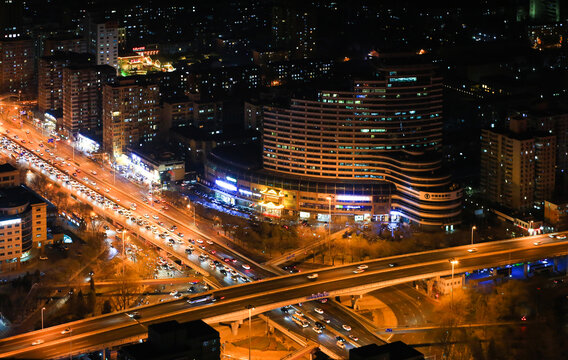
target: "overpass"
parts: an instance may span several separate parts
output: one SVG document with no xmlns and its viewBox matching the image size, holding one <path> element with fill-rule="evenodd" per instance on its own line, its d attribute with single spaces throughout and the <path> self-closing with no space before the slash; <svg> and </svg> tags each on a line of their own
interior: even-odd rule
<svg viewBox="0 0 568 360">
<path fill-rule="evenodd" d="M 95 280 L 95 286 L 121 286 L 125 284 L 132 285 L 145 285 L 150 286 L 154 285 L 175 284 L 185 284 L 196 283 L 202 281 L 202 278 L 190 277 L 182 277 L 178 278 L 168 278 L 148 279 L 126 280 L 127 281 L 119 280 L 107 280 L 99 281 Z M 90 282 L 73 282 L 71 283 L 63 283 L 50 285 L 49 288 L 84 288 L 90 286 Z"/>
<path fill-rule="evenodd" d="M 316 271 L 319 275 L 317 280 L 310 280 L 305 276 L 311 273 L 292 274 L 229 287 L 209 292 L 216 300 L 191 305 L 184 299 L 175 300 L 136 308 L 141 316 L 138 320 L 131 319 L 124 311 L 60 325 L 0 340 L 0 358 L 23 358 L 30 359 L 61 358 L 71 353 L 78 354 L 147 338 L 147 325 L 175 319 L 181 322 L 203 319 L 207 322 L 234 321 L 248 317 L 249 313 L 248 306 L 254 306 L 251 314 L 255 315 L 282 306 L 327 297 L 348 294 L 362 294 L 379 288 L 426 278 L 451 275 L 452 269 L 449 259 L 458 259 L 459 263 L 455 267 L 455 273 L 461 273 L 478 269 L 531 261 L 544 258 L 568 255 L 568 242 L 542 235 L 475 245 L 476 251 L 470 254 L 471 245 L 404 255 L 364 262 L 369 268 L 359 275 L 352 272 L 360 263 L 325 268 Z M 65 328 L 70 328 L 72 332 L 61 334 Z M 42 340 L 41 344 L 32 346 L 33 341 Z"/>
</svg>

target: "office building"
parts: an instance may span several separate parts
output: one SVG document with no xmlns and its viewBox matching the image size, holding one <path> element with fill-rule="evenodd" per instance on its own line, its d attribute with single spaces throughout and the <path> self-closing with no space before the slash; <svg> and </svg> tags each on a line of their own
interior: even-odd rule
<svg viewBox="0 0 568 360">
<path fill-rule="evenodd" d="M 560 7 L 561 0 L 530 0 L 529 9 L 529 16 L 531 21 L 541 23 L 552 23 L 559 22 L 561 14 Z"/>
<path fill-rule="evenodd" d="M 47 204 L 41 197 L 27 187 L 19 184 L 19 170 L 8 164 L 0 165 L 0 177 L 2 181 L 0 185 L 0 271 L 16 269 L 20 262 L 28 258 L 32 247 L 41 247 L 47 239 L 47 216 L 46 212 Z"/>
<path fill-rule="evenodd" d="M 104 85 L 114 80 L 116 76 L 116 70 L 110 66 L 80 65 L 67 66 L 63 70 L 63 128 L 57 130 L 64 136 L 69 137 L 73 137 L 79 132 L 90 132 L 101 133 L 102 103 L 101 90 Z"/>
<path fill-rule="evenodd" d="M 119 22 L 111 20 L 105 21 L 100 21 L 94 16 L 89 15 L 88 18 L 87 31 L 88 49 L 90 53 L 94 54 L 96 58 L 95 60 L 97 65 L 108 65 L 118 69 L 119 28 L 118 23 Z"/>
<path fill-rule="evenodd" d="M 442 168 L 440 151 L 442 144 L 442 78 L 436 74 L 436 68 L 416 57 L 386 57 L 375 65 L 377 77 L 371 80 L 356 80 L 349 91 L 321 91 L 317 100 L 292 99 L 290 108 L 265 106 L 264 111 L 262 169 L 253 173 L 251 165 L 241 165 L 234 158 L 224 159 L 222 154 L 213 152 L 205 171 L 205 180 L 232 202 L 236 201 L 235 197 L 249 207 L 254 206 L 267 216 L 281 216 L 328 221 L 330 216 L 343 220 L 407 221 L 426 227 L 450 229 L 460 222 L 462 191 Z"/>
<path fill-rule="evenodd" d="M 481 136 L 481 177 L 480 186 L 483 190 L 485 198 L 491 203 L 499 205 L 512 210 L 527 210 L 535 206 L 541 207 L 543 202 L 551 197 L 554 190 L 556 157 L 556 136 L 544 133 L 540 134 L 528 131 L 527 124 L 527 118 L 523 116 L 516 116 L 509 119 L 509 131 L 483 129 Z"/>
<path fill-rule="evenodd" d="M 138 344 L 124 346 L 118 351 L 118 360 L 143 360 L 147 359 L 158 360 L 190 359 L 211 360 L 219 360 L 221 356 L 220 349 L 220 337 L 218 332 L 210 326 L 201 320 L 193 321 L 181 324 L 174 320 L 156 324 L 152 324 L 148 326 L 148 338 L 146 342 Z"/>
<path fill-rule="evenodd" d="M 126 153 L 127 147 L 134 148 L 140 144 L 150 142 L 154 140 L 159 131 L 160 123 L 160 104 L 159 86 L 154 83 L 149 83 L 143 78 L 130 77 L 121 79 L 112 84 L 108 84 L 103 87 L 103 149 L 117 158 Z"/>
<path fill-rule="evenodd" d="M 48 110 L 55 110 L 63 108 L 63 68 L 73 64 L 86 64 L 90 61 L 88 55 L 66 52 L 59 52 L 54 55 L 46 56 L 40 58 L 38 68 L 38 110 L 43 113 Z"/>
<path fill-rule="evenodd" d="M 35 82 L 34 55 L 34 44 L 33 40 L 20 37 L 18 38 L 8 38 L 0 39 L 0 92 L 10 92 L 14 93 L 23 92 L 25 93 L 34 91 Z"/>
<path fill-rule="evenodd" d="M 274 43 L 275 48 L 289 49 L 293 58 L 310 58 L 316 50 L 315 35 L 316 28 L 315 23 L 315 16 L 311 9 L 303 6 L 291 4 L 285 1 L 279 1 L 272 8 L 272 22 L 271 26 Z"/>
</svg>

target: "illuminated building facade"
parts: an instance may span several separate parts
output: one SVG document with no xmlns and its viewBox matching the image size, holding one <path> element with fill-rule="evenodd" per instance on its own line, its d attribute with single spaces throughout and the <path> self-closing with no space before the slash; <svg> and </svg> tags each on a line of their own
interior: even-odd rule
<svg viewBox="0 0 568 360">
<path fill-rule="evenodd" d="M 550 199 L 553 193 L 555 185 L 556 151 L 556 136 L 544 133 L 540 134 L 527 131 L 527 118 L 520 116 L 509 119 L 511 129 L 507 132 L 494 130 L 483 129 L 481 136 L 481 187 L 484 191 L 487 200 L 513 210 L 526 210 L 536 206 L 541 207 L 546 199 Z"/>
<path fill-rule="evenodd" d="M 103 89 L 103 150 L 116 158 L 125 153 L 128 146 L 135 147 L 142 143 L 150 142 L 158 135 L 160 116 L 160 104 L 159 86 L 153 83 L 146 83 L 143 78 L 128 77 L 112 84 L 105 85 Z"/>
<path fill-rule="evenodd" d="M 96 56 L 96 65 L 108 65 L 118 69 L 118 57 L 119 35 L 119 29 L 117 21 L 95 21 L 94 19 L 90 19 L 88 26 L 88 51 Z"/>
<path fill-rule="evenodd" d="M 4 187 L 0 189 L 0 269 L 3 270 L 11 269 L 21 261 L 29 257 L 30 250 L 34 247 L 40 247 L 47 241 L 47 216 L 46 211 L 47 205 L 45 201 L 31 190 L 24 186 L 17 186 L 13 187 Z M 13 170 L 3 168 L 1 170 L 0 176 L 10 176 Z"/>
<path fill-rule="evenodd" d="M 63 69 L 63 128 L 58 131 L 63 135 L 69 137 L 74 137 L 79 131 L 88 132 L 100 133 L 101 125 L 101 114 L 102 108 L 101 90 L 104 84 L 112 81 L 116 76 L 116 70 L 109 66 L 84 65 L 68 66 Z"/>
<path fill-rule="evenodd" d="M 442 144 L 442 81 L 431 64 L 400 65 L 396 57 L 393 66 L 386 59 L 377 67 L 375 79 L 365 81 L 354 81 L 350 91 L 321 91 L 317 100 L 305 100 L 293 99 L 289 108 L 264 107 L 262 171 L 251 174 L 214 155 L 206 168 L 205 180 L 217 188 L 255 202 L 265 214 L 325 220 L 331 215 L 353 219 L 402 220 L 430 227 L 451 227 L 460 222 L 462 190 L 442 168 L 440 151 Z M 236 182 L 227 182 L 227 177 L 234 178 Z"/>
</svg>

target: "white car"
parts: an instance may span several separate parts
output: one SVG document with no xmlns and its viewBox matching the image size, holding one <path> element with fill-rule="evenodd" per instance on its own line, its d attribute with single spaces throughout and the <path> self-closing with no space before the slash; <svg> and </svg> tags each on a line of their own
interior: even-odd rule
<svg viewBox="0 0 568 360">
<path fill-rule="evenodd" d="M 319 314 L 323 314 L 324 313 L 323 309 L 319 308 L 315 308 L 314 311 Z"/>
<path fill-rule="evenodd" d="M 337 346 L 343 349 L 345 348 L 345 344 L 341 341 L 337 341 L 336 344 Z"/>
<path fill-rule="evenodd" d="M 357 269 L 363 270 L 368 269 L 368 265 L 364 264 L 362 264 L 358 266 Z"/>
<path fill-rule="evenodd" d="M 34 341 L 34 343 L 33 341 L 31 345 L 34 346 L 39 345 L 45 342 L 43 341 L 45 340 L 39 339 L 37 340 Z"/>
<path fill-rule="evenodd" d="M 242 267 L 247 270 L 250 270 L 251 269 L 249 265 L 245 264 L 243 264 Z"/>
<path fill-rule="evenodd" d="M 203 242 L 204 241 L 200 239 L 196 239 L 196 242 L 199 242 L 197 243 L 202 244 Z"/>
<path fill-rule="evenodd" d="M 67 328 L 62 331 L 61 332 L 62 335 L 69 333 L 70 333 L 73 331 L 69 328 Z"/>
<path fill-rule="evenodd" d="M 158 218 L 160 217 L 156 215 L 152 215 L 152 217 L 156 220 L 160 219 Z"/>
<path fill-rule="evenodd" d="M 475 248 L 471 248 L 467 250 L 469 251 L 467 252 L 473 253 L 477 252 L 477 249 Z"/>
<path fill-rule="evenodd" d="M 352 272 L 356 274 L 362 273 L 366 270 L 362 269 L 358 269 L 360 268 L 356 269 Z"/>
<path fill-rule="evenodd" d="M 170 292 L 171 297 L 172 296 L 176 296 L 178 293 L 178 291 L 176 290 L 174 290 Z"/>
<path fill-rule="evenodd" d="M 567 237 L 568 236 L 561 234 L 563 235 L 557 235 L 556 238 L 562 240 L 566 239 Z"/>
<path fill-rule="evenodd" d="M 208 243 L 206 244 L 213 245 L 213 242 L 209 240 L 205 241 Z"/>
<path fill-rule="evenodd" d="M 351 327 L 348 325 L 344 324 L 343 323 L 342 328 L 347 331 L 351 331 Z"/>
<path fill-rule="evenodd" d="M 312 328 L 317 334 L 321 334 L 322 332 L 321 328 L 315 326 Z"/>
<path fill-rule="evenodd" d="M 319 273 L 313 273 L 315 274 L 311 274 L 307 276 L 308 279 L 313 280 L 317 279 L 319 275 L 317 274 Z"/>
</svg>

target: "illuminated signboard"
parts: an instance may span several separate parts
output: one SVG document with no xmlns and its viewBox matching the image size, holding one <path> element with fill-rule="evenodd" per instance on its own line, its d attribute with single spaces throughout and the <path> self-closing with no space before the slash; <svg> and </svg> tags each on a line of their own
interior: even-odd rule
<svg viewBox="0 0 568 360">
<path fill-rule="evenodd" d="M 234 185 L 226 182 L 222 180 L 217 179 L 216 181 L 215 179 L 215 184 L 220 187 L 231 191 L 237 191 L 237 187 Z"/>
<path fill-rule="evenodd" d="M 229 182 L 237 183 L 237 180 L 235 178 L 228 176 L 226 176 L 226 180 L 231 181 Z"/>
<path fill-rule="evenodd" d="M 368 196 L 346 195 L 337 195 L 336 198 L 336 200 L 341 201 L 345 201 L 364 202 L 370 202 L 372 197 Z"/>
<path fill-rule="evenodd" d="M 134 52 L 138 52 L 146 50 L 145 49 L 145 47 L 136 47 L 132 49 Z"/>
<path fill-rule="evenodd" d="M 310 217 L 310 213 L 308 212 L 302 212 L 302 211 L 299 213 L 299 217 L 303 219 L 309 219 Z"/>
<path fill-rule="evenodd" d="M 247 190 L 241 189 L 237 190 L 242 194 L 249 196 L 252 196 L 253 194 L 252 192 Z"/>
<path fill-rule="evenodd" d="M 389 81 L 392 82 L 413 82 L 417 81 L 417 77 L 398 77 L 396 78 L 390 78 Z"/>
</svg>

